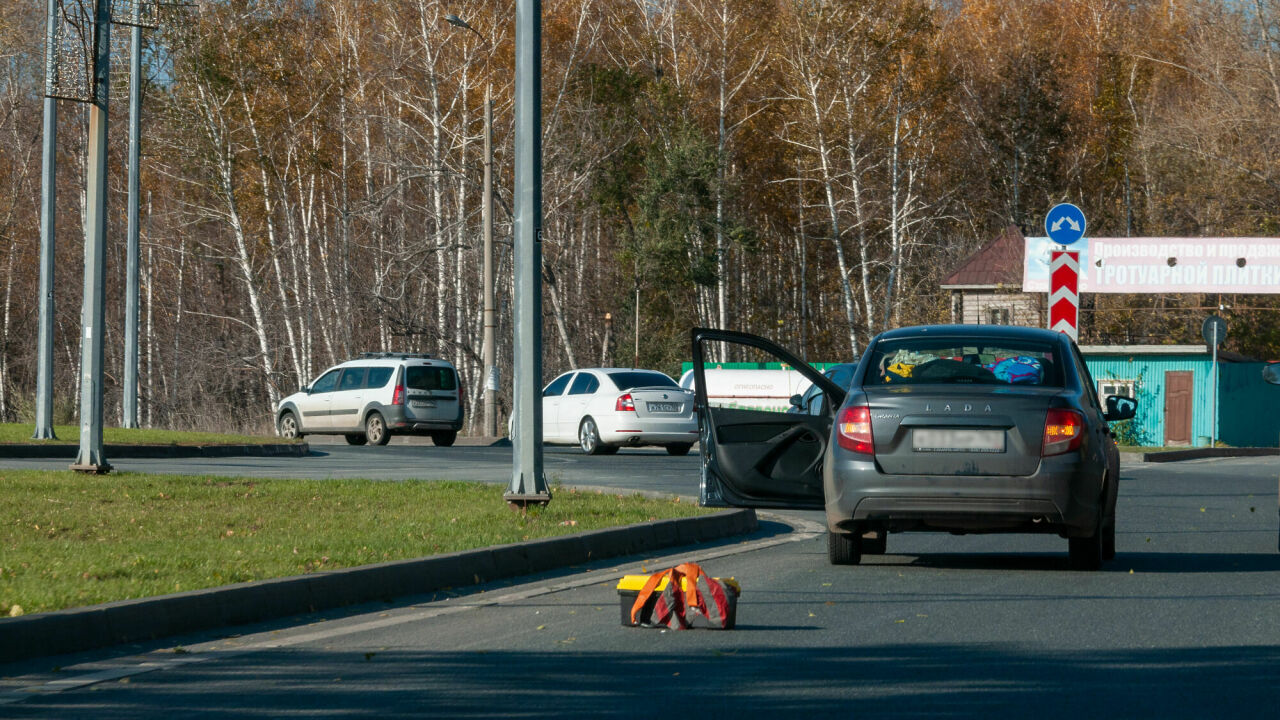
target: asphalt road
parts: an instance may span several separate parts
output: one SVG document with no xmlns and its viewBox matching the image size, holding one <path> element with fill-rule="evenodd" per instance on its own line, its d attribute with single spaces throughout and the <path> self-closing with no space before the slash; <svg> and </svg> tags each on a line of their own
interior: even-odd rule
<svg viewBox="0 0 1280 720">
<path fill-rule="evenodd" d="M 1277 484 L 1280 462 L 1267 458 L 1124 466 L 1118 512 L 1118 558 L 1096 574 L 1067 570 L 1066 541 L 1055 537 L 892 535 L 888 554 L 855 567 L 830 567 L 817 513 L 786 514 L 745 542 L 586 568 L 514 583 L 244 629 L 234 638 L 193 637 L 137 655 L 103 653 L 65 660 L 57 673 L 45 662 L 0 669 L 0 691 L 31 691 L 29 700 L 0 706 L 0 717 L 386 717 L 639 716 L 689 711 L 740 716 L 831 715 L 885 717 L 1273 717 L 1280 694 L 1280 556 L 1277 552 Z M 693 558 L 714 574 L 739 578 L 744 588 L 735 631 L 674 632 L 620 627 L 615 582 L 622 573 L 658 569 Z M 634 483 L 665 483 L 697 460 L 636 452 L 611 458 Z M 601 484 L 613 476 L 549 451 L 548 471 Z M 331 454 L 333 475 L 353 472 L 381 449 L 342 449 Z M 422 448 L 425 456 L 451 464 L 492 450 Z M 408 471 L 413 461 L 385 452 L 380 459 Z M 685 476 L 678 492 L 691 493 L 697 482 Z"/>
</svg>

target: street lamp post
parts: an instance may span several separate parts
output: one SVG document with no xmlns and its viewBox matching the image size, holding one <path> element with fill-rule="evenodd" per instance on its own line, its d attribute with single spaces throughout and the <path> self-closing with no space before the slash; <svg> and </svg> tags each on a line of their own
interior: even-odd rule
<svg viewBox="0 0 1280 720">
<path fill-rule="evenodd" d="M 541 390 L 542 370 L 541 264 L 541 105 L 540 0 L 516 0 L 515 97 L 515 217 L 514 228 L 515 303 L 514 334 L 514 405 L 513 468 L 511 482 L 504 497 L 513 507 L 550 503 L 551 495 L 544 475 Z"/>
<path fill-rule="evenodd" d="M 482 352 L 483 374 L 483 434 L 488 437 L 497 436 L 496 409 L 496 397 L 499 387 L 495 345 L 496 318 L 493 258 L 493 195 L 492 172 L 493 155 L 492 144 L 492 85 L 487 85 L 485 96 L 484 129 L 483 192 L 482 222 L 483 226 L 483 287 L 484 303 Z M 451 25 L 471 31 L 484 42 L 488 41 L 464 20 L 452 13 L 444 17 Z"/>
</svg>

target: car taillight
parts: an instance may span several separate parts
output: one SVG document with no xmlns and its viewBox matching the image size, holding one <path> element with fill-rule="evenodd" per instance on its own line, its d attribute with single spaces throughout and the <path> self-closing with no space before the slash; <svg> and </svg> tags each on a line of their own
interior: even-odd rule
<svg viewBox="0 0 1280 720">
<path fill-rule="evenodd" d="M 629 392 L 618 397 L 615 406 L 615 411 L 628 411 L 635 412 L 636 410 L 633 397 Z"/>
<path fill-rule="evenodd" d="M 858 453 L 870 455 L 874 453 L 874 445 L 869 407 L 865 406 L 846 406 L 841 410 L 837 419 L 837 442 L 840 447 Z"/>
<path fill-rule="evenodd" d="M 1042 447 L 1042 456 L 1045 457 L 1065 453 L 1079 448 L 1083 440 L 1084 419 L 1083 415 L 1075 410 L 1065 409 L 1050 409 L 1047 414 L 1045 424 Z"/>
<path fill-rule="evenodd" d="M 393 397 L 391 403 L 393 405 L 404 405 L 405 389 L 404 385 L 397 385 L 394 390 Z"/>
</svg>

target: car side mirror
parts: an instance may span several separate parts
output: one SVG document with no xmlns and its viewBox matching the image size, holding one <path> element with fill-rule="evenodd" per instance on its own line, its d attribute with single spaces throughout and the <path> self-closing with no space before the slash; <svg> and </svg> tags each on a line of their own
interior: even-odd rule
<svg viewBox="0 0 1280 720">
<path fill-rule="evenodd" d="M 803 402 L 803 398 L 801 394 L 795 394 L 790 397 L 789 401 L 790 405 L 796 408 L 800 408 Z"/>
<path fill-rule="evenodd" d="M 1135 417 L 1137 404 L 1136 399 L 1120 396 L 1109 396 L 1105 398 L 1106 411 L 1103 418 L 1109 422 L 1113 422 L 1131 419 Z"/>
<path fill-rule="evenodd" d="M 1262 376 L 1265 382 L 1275 385 L 1280 385 L 1280 362 L 1273 362 L 1265 366 L 1262 370 Z"/>
</svg>

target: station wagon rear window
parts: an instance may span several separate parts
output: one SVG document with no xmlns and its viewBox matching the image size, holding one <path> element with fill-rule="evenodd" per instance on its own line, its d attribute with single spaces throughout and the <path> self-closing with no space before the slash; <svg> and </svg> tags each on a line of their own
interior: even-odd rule
<svg viewBox="0 0 1280 720">
<path fill-rule="evenodd" d="M 863 385 L 984 384 L 1059 387 L 1063 386 L 1062 368 L 1051 344 L 994 338 L 975 340 L 952 338 L 914 338 L 883 341 L 876 345 Z"/>
<path fill-rule="evenodd" d="M 456 377 L 452 368 L 431 366 L 415 366 L 411 365 L 406 367 L 406 375 L 405 384 L 409 389 L 422 390 L 456 390 Z"/>
</svg>

